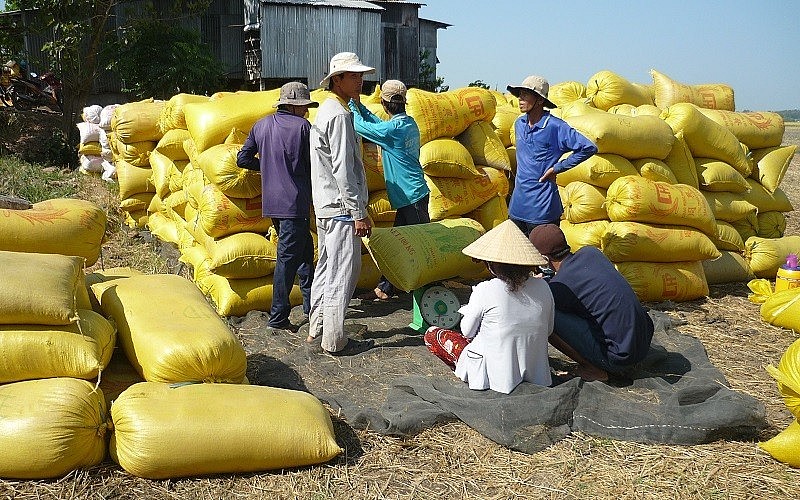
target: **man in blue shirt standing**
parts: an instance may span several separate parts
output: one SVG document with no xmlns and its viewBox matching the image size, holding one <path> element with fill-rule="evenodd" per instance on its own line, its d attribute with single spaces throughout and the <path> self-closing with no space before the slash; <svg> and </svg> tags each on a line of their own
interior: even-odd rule
<svg viewBox="0 0 800 500">
<path fill-rule="evenodd" d="M 428 211 L 430 189 L 427 185 L 419 159 L 420 155 L 420 131 L 414 119 L 405 113 L 407 87 L 399 80 L 387 80 L 381 87 L 381 99 L 384 110 L 390 115 L 389 121 L 383 121 L 362 104 L 351 99 L 349 105 L 353 113 L 355 131 L 364 138 L 380 146 L 382 151 L 382 161 L 387 193 L 391 206 L 396 209 L 394 227 L 431 222 Z M 382 275 L 373 293 L 365 297 L 377 300 L 388 300 L 395 292 L 393 285 Z"/>
<path fill-rule="evenodd" d="M 260 170 L 262 182 L 262 216 L 272 218 L 273 225 L 278 235 L 276 264 L 273 276 L 273 296 L 268 325 L 273 328 L 294 330 L 298 327 L 290 322 L 289 315 L 291 308 L 289 296 L 297 274 L 303 298 L 303 311 L 308 316 L 310 309 L 310 292 L 313 279 L 313 242 L 310 231 L 311 181 L 310 168 L 310 124 L 305 117 L 309 107 L 315 107 L 319 104 L 311 100 L 307 86 L 299 82 L 289 82 L 281 87 L 279 100 L 275 105 L 277 112 L 262 119 L 255 123 L 237 157 L 237 166 L 253 170 Z"/>
<path fill-rule="evenodd" d="M 556 183 L 556 174 L 568 170 L 596 153 L 598 148 L 588 139 L 565 122 L 544 109 L 557 107 L 547 97 L 549 85 L 546 79 L 533 75 L 526 78 L 521 85 L 507 85 L 507 90 L 519 99 L 519 108 L 523 115 L 515 121 L 517 168 L 512 196 L 509 205 L 509 217 L 527 236 L 536 225 L 549 223 L 558 224 L 563 212 L 563 208 Z M 569 152 L 573 153 L 561 161 L 562 156 Z"/>
</svg>

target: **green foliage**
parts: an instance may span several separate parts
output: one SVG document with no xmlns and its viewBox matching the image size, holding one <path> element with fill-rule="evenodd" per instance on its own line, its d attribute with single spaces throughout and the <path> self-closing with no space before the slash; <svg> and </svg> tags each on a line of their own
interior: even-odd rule
<svg viewBox="0 0 800 500">
<path fill-rule="evenodd" d="M 479 79 L 472 82 L 467 85 L 469 87 L 477 87 L 485 89 L 489 89 L 491 88 L 489 84 L 484 83 L 482 80 Z"/>
<path fill-rule="evenodd" d="M 426 49 L 420 51 L 419 78 L 419 87 L 420 89 L 432 92 L 445 92 L 449 90 L 449 86 L 444 84 L 444 77 L 438 77 L 434 78 L 436 68 L 429 63 L 430 51 Z"/>
<path fill-rule="evenodd" d="M 800 110 L 795 109 L 793 110 L 778 111 L 777 113 L 781 115 L 785 122 L 800 122 Z"/>
<path fill-rule="evenodd" d="M 203 94 L 219 90 L 223 81 L 224 69 L 221 63 L 214 58 L 209 47 L 201 43 L 199 33 L 178 26 L 173 23 L 154 21 L 138 22 L 124 31 L 120 38 L 118 53 L 115 62 L 110 66 L 117 70 L 123 82 L 123 91 L 131 93 L 136 98 L 152 97 L 166 100 L 179 93 Z"/>
<path fill-rule="evenodd" d="M 27 162 L 15 156 L 0 156 L 0 193 L 25 199 L 33 203 L 55 198 L 74 197 L 78 191 L 78 184 L 75 171 L 52 168 L 44 168 L 40 165 Z"/>
</svg>

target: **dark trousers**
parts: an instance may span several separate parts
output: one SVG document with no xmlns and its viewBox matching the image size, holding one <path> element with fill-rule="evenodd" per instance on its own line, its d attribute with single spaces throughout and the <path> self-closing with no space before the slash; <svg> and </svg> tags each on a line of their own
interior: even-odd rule
<svg viewBox="0 0 800 500">
<path fill-rule="evenodd" d="M 549 223 L 559 226 L 560 224 L 560 220 L 558 220 L 536 224 L 518 220 L 512 218 L 511 220 L 516 224 L 526 237 L 528 237 L 533 229 L 538 226 Z"/>
<path fill-rule="evenodd" d="M 395 227 L 420 224 L 429 223 L 430 219 L 428 211 L 429 199 L 429 195 L 426 196 L 414 203 L 397 209 L 395 219 L 393 226 Z M 393 285 L 382 275 L 376 287 L 390 296 L 394 295 L 395 289 Z"/>
<path fill-rule="evenodd" d="M 295 281 L 295 276 L 299 276 L 299 284 L 303 298 L 303 310 L 305 314 L 309 314 L 310 308 L 310 292 L 314 274 L 313 263 L 313 242 L 310 232 L 309 218 L 288 218 L 282 219 L 272 218 L 273 225 L 278 235 L 277 252 L 277 258 L 273 278 L 273 295 L 269 321 L 270 326 L 279 326 L 287 322 L 291 308 L 289 297 Z"/>
</svg>

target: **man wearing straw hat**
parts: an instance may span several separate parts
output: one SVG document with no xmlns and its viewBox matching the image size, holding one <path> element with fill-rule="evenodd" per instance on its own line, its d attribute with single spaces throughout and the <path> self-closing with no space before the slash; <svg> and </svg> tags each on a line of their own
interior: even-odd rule
<svg viewBox="0 0 800 500">
<path fill-rule="evenodd" d="M 309 150 L 310 123 L 304 118 L 309 107 L 315 107 L 319 104 L 311 100 L 307 86 L 299 82 L 289 82 L 281 87 L 279 99 L 275 105 L 277 112 L 259 120 L 253 127 L 237 157 L 237 166 L 261 172 L 262 192 L 262 216 L 271 218 L 278 237 L 276 262 L 273 277 L 273 295 L 268 325 L 275 329 L 298 329 L 288 320 L 291 308 L 289 296 L 297 275 L 299 283 L 303 298 L 303 310 L 307 316 L 310 311 L 310 298 L 313 275 L 313 243 L 310 232 L 311 182 L 311 168 Z"/>
<path fill-rule="evenodd" d="M 546 264 L 547 260 L 542 256 L 512 221 L 506 220 L 463 249 L 463 253 L 485 263 L 494 278 L 474 286 L 469 302 L 458 310 L 462 315 L 460 326 L 461 333 L 436 327 L 429 328 L 423 338 L 430 351 L 449 365 L 460 379 L 468 383 L 470 389 L 479 390 L 489 389 L 507 394 L 523 381 L 545 386 L 552 384 L 548 356 L 548 338 L 553 330 L 554 312 L 553 298 L 546 282 L 531 273 L 539 266 Z"/>
<path fill-rule="evenodd" d="M 523 115 L 515 121 L 517 170 L 512 194 L 509 204 L 509 216 L 527 236 L 533 228 L 540 224 L 551 223 L 558 224 L 563 212 L 563 208 L 556 183 L 556 175 L 573 167 L 595 154 L 598 148 L 588 139 L 562 120 L 551 115 L 545 108 L 557 107 L 547 98 L 549 83 L 542 76 L 530 75 L 520 85 L 507 85 L 507 90 L 519 99 L 519 108 Z M 573 153 L 562 160 L 563 156 L 569 152 Z"/>
<path fill-rule="evenodd" d="M 366 210 L 368 195 L 365 170 L 362 163 L 360 142 L 354 128 L 353 119 L 347 102 L 352 99 L 359 100 L 365 74 L 376 70 L 363 64 L 357 55 L 351 52 L 342 52 L 331 57 L 329 74 L 321 81 L 320 86 L 332 92 L 333 96 L 323 102 L 318 111 L 310 136 L 313 205 L 317 219 L 318 253 L 317 267 L 311 291 L 310 327 L 307 342 L 311 343 L 321 335 L 321 348 L 333 355 L 346 355 L 359 353 L 372 347 L 375 341 L 357 341 L 346 336 L 344 325 L 346 311 L 355 288 L 361 265 L 360 257 L 361 237 L 370 236 L 372 225 Z"/>
<path fill-rule="evenodd" d="M 557 349 L 578 363 L 578 375 L 586 381 L 607 380 L 610 374 L 627 376 L 648 353 L 654 330 L 653 322 L 630 285 L 601 251 L 593 246 L 582 247 L 573 254 L 561 229 L 552 223 L 538 226 L 531 231 L 529 238 L 533 244 L 550 262 L 555 272 L 549 283 L 555 302 L 555 316 L 554 331 L 549 342 Z"/>
</svg>

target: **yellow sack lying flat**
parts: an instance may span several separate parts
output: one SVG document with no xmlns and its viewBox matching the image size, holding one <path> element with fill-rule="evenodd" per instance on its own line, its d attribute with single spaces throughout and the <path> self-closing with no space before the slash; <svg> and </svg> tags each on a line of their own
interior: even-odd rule
<svg viewBox="0 0 800 500">
<path fill-rule="evenodd" d="M 237 155 L 242 146 L 238 144 L 222 144 L 211 147 L 199 154 L 195 165 L 203 170 L 208 180 L 217 186 L 225 195 L 235 198 L 252 198 L 261 194 L 261 176 L 260 172 L 250 170 L 238 167 L 236 161 Z"/>
<path fill-rule="evenodd" d="M 247 279 L 229 279 L 213 273 L 202 273 L 197 282 L 201 290 L 210 297 L 216 308 L 217 313 L 221 316 L 244 316 L 251 310 L 269 311 L 272 303 L 272 277 Z M 299 286 L 294 285 L 290 293 L 289 301 L 291 306 L 300 305 L 303 301 Z"/>
<path fill-rule="evenodd" d="M 94 389 L 94 385 L 88 381 L 69 378 L 50 378 L 13 383 L 0 386 L 0 425 L 3 430 L 0 434 L 0 478 L 39 479 L 61 477 L 74 470 L 93 466 L 101 462 L 105 456 L 106 405 L 101 391 Z"/>
<path fill-rule="evenodd" d="M 759 212 L 757 216 L 758 224 L 757 236 L 765 238 L 780 238 L 784 236 L 786 229 L 786 217 L 783 212 L 773 211 Z"/>
<path fill-rule="evenodd" d="M 380 146 L 367 141 L 362 141 L 362 158 L 365 170 L 367 186 L 369 192 L 386 189 L 382 163 L 382 154 Z M 419 152 L 422 154 L 422 150 Z"/>
<path fill-rule="evenodd" d="M 141 215 L 147 216 L 147 211 L 153 203 L 153 199 L 157 195 L 153 192 L 147 192 L 134 194 L 121 200 L 119 206 L 120 210 L 136 214 L 130 216 L 138 223 L 140 223 L 139 228 L 143 228 L 146 223 L 146 219 L 142 220 L 138 220 Z"/>
<path fill-rule="evenodd" d="M 161 212 L 156 212 L 149 215 L 147 223 L 147 227 L 153 235 L 162 241 L 171 243 L 178 245 L 180 241 L 180 234 L 176 223 Z"/>
<path fill-rule="evenodd" d="M 636 116 L 647 115 L 660 117 L 662 110 L 654 105 L 650 104 L 644 104 L 636 106 L 628 104 L 618 104 L 608 109 L 608 113 L 621 114 L 631 116 Z"/>
<path fill-rule="evenodd" d="M 140 271 L 130 267 L 114 267 L 105 269 L 98 269 L 90 273 L 85 275 L 84 279 L 86 287 L 89 293 L 92 310 L 100 314 L 104 314 L 91 286 L 94 284 L 117 279 L 144 274 Z"/>
<path fill-rule="evenodd" d="M 370 253 L 361 254 L 361 268 L 356 287 L 359 289 L 366 289 L 373 290 L 380 279 L 381 273 L 377 266 L 369 254 Z"/>
<path fill-rule="evenodd" d="M 609 221 L 605 220 L 599 220 L 574 224 L 562 219 L 560 226 L 565 235 L 568 244 L 573 252 L 584 246 L 593 246 L 597 248 L 601 248 L 601 239 L 608 227 Z"/>
<path fill-rule="evenodd" d="M 149 216 L 145 208 L 140 208 L 138 207 L 129 209 L 121 204 L 120 208 L 124 213 L 124 219 L 123 223 L 127 226 L 134 229 L 145 229 Z M 152 198 L 153 194 L 149 194 L 150 198 Z M 133 195 L 136 196 L 143 196 L 141 195 Z M 146 204 L 141 206 L 147 206 Z"/>
<path fill-rule="evenodd" d="M 753 204 L 743 199 L 741 195 L 728 192 L 718 192 L 700 191 L 706 199 L 716 219 L 732 223 L 743 219 L 756 213 L 757 209 Z"/>
<path fill-rule="evenodd" d="M 692 262 L 664 263 L 634 262 L 623 262 L 616 264 L 617 268 L 630 284 L 641 301 L 662 301 L 669 300 L 677 302 L 687 301 L 707 296 L 709 291 L 701 261 Z"/>
<path fill-rule="evenodd" d="M 775 191 L 779 186 L 786 172 L 789 167 L 797 149 L 798 145 L 791 145 L 782 147 L 768 148 L 752 151 L 754 166 L 751 177 L 759 182 L 766 189 L 771 193 Z"/>
<path fill-rule="evenodd" d="M 451 177 L 467 179 L 478 177 L 482 175 L 476 168 L 473 158 L 467 148 L 455 139 L 449 138 L 437 138 L 420 147 L 420 162 L 425 174 L 434 177 Z"/>
<path fill-rule="evenodd" d="M 395 286 L 407 292 L 432 282 L 467 274 L 480 272 L 482 265 L 474 263 L 471 258 L 463 254 L 461 250 L 482 235 L 485 230 L 479 223 L 470 219 L 447 219 L 432 223 L 373 230 L 371 238 L 365 240 L 367 248 L 383 274 Z"/>
<path fill-rule="evenodd" d="M 648 89 L 643 86 L 634 84 L 619 75 L 607 70 L 603 70 L 590 77 L 586 86 L 586 96 L 591 99 L 592 104 L 599 109 L 607 110 L 613 106 L 624 103 L 636 106 L 646 104 L 652 105 L 653 101 Z"/>
<path fill-rule="evenodd" d="M 498 137 L 506 148 L 512 145 L 512 141 L 511 136 L 514 125 L 517 119 L 521 114 L 518 107 L 507 105 L 498 105 L 493 119 L 492 120 L 492 124 Z"/>
<path fill-rule="evenodd" d="M 716 109 L 707 109 L 700 106 L 699 111 L 712 120 L 730 130 L 737 138 L 741 142 L 752 149 L 780 146 L 784 134 L 785 126 L 782 116 L 774 112 L 739 112 Z"/>
<path fill-rule="evenodd" d="M 645 115 L 633 117 L 609 113 L 593 113 L 564 119 L 569 124 L 593 142 L 598 148 L 598 153 L 608 153 L 617 154 L 629 159 L 648 158 L 664 159 L 669 153 L 675 140 L 673 130 L 661 118 Z"/>
<path fill-rule="evenodd" d="M 175 129 L 187 129 L 184 111 L 185 105 L 190 103 L 207 102 L 210 97 L 184 93 L 180 93 L 171 97 L 165 104 L 159 119 L 158 124 L 159 128 L 166 137 L 168 131 Z"/>
<path fill-rule="evenodd" d="M 367 212 L 374 222 L 394 222 L 395 218 L 396 212 L 392 207 L 387 194 L 386 190 L 381 190 L 370 193 L 367 203 Z"/>
<path fill-rule="evenodd" d="M 157 141 L 162 137 L 162 133 L 158 126 L 158 122 L 165 105 L 165 101 L 155 101 L 148 99 L 143 101 L 124 104 L 116 107 L 111 120 L 111 127 L 118 141 L 128 144 L 144 141 Z"/>
<path fill-rule="evenodd" d="M 474 210 L 466 214 L 466 218 L 474 220 L 480 223 L 483 228 L 487 231 L 493 228 L 497 225 L 508 219 L 508 208 L 505 196 L 496 196 L 491 199 Z"/>
<path fill-rule="evenodd" d="M 123 160 L 133 166 L 146 168 L 149 167 L 149 158 L 157 143 L 154 141 L 141 141 L 133 143 L 127 144 L 118 141 L 117 148 L 118 160 Z"/>
<path fill-rule="evenodd" d="M 0 358 L 0 383 L 34 379 L 58 377 L 69 377 L 85 379 L 96 378 L 99 372 L 107 365 L 114 350 L 116 330 L 113 325 L 100 315 L 90 310 L 80 309 L 78 313 L 78 323 L 61 326 L 29 325 L 0 325 L 0 352 L 4 353 Z"/>
<path fill-rule="evenodd" d="M 790 288 L 774 293 L 771 281 L 763 278 L 749 281 L 747 285 L 754 293 L 748 296 L 749 301 L 761 304 L 760 314 L 763 321 L 776 326 L 793 330 L 800 334 L 800 288 Z M 792 360 L 793 366 L 784 364 L 777 373 L 769 372 L 780 382 L 779 387 L 790 410 L 796 415 L 800 408 L 800 388 L 797 384 L 797 359 L 798 349 L 795 341 L 783 357 Z M 781 374 L 789 376 L 781 378 Z M 792 374 L 787 370 L 793 370 Z M 787 390 L 792 389 L 793 393 Z"/>
<path fill-rule="evenodd" d="M 669 154 L 664 160 L 665 164 L 670 168 L 678 183 L 685 184 L 699 190 L 699 180 L 695 162 L 692 153 L 687 145 L 682 131 L 675 133 L 675 142 Z"/>
<path fill-rule="evenodd" d="M 203 241 L 209 257 L 208 265 L 210 270 L 215 273 L 227 278 L 259 278 L 268 276 L 274 272 L 277 255 L 276 242 L 269 240 L 263 235 L 250 232 L 241 232 L 219 238 L 208 238 Z"/>
<path fill-rule="evenodd" d="M 174 128 L 168 130 L 159 141 L 154 149 L 172 160 L 185 160 L 189 158 L 184 148 L 184 142 L 191 137 L 188 130 L 180 128 Z"/>
<path fill-rule="evenodd" d="M 246 362 L 245 352 L 238 340 L 210 306 L 203 295 L 193 283 L 177 275 L 142 275 L 92 285 L 103 310 L 117 324 L 119 341 L 129 359 L 147 381 L 172 382 L 198 381 L 240 383 L 245 376 Z"/>
<path fill-rule="evenodd" d="M 465 87 L 460 89 L 439 93 L 433 93 L 414 88 L 408 90 L 407 114 L 414 118 L 420 128 L 420 143 L 424 144 L 439 137 L 454 137 L 461 133 L 472 123 L 478 121 L 491 121 L 494 116 L 496 108 L 496 101 L 491 91 L 478 87 Z"/>
<path fill-rule="evenodd" d="M 650 72 L 653 79 L 653 91 L 655 103 L 658 107 L 664 109 L 676 103 L 691 103 L 697 106 L 706 108 L 735 111 L 734 90 L 728 85 L 720 83 L 714 84 L 705 84 L 687 85 L 673 80 L 664 74 L 652 69 Z"/>
<path fill-rule="evenodd" d="M 693 228 L 677 226 L 651 225 L 632 222 L 611 222 L 601 240 L 603 253 L 613 262 L 633 261 L 646 262 L 671 262 L 694 261 L 708 259 L 715 259 L 721 255 L 707 235 Z"/>
<path fill-rule="evenodd" d="M 232 94 L 204 102 L 188 103 L 183 107 L 186 125 L 192 137 L 198 154 L 213 146 L 223 143 L 234 127 L 247 135 L 256 121 L 276 111 L 273 105 L 279 98 L 279 89 L 269 91 L 247 92 Z"/>
<path fill-rule="evenodd" d="M 84 258 L 62 255 L 0 251 L 0 267 L 3 271 L 3 284 L 0 288 L 0 324 L 68 325 L 77 321 L 77 297 L 80 288 L 84 287 L 83 270 Z"/>
<path fill-rule="evenodd" d="M 765 442 L 759 442 L 758 446 L 763 450 L 770 454 L 775 459 L 792 467 L 800 468 L 800 423 L 795 419 L 787 428 L 772 438 Z"/>
<path fill-rule="evenodd" d="M 715 238 L 712 237 L 712 240 L 718 249 L 722 251 L 730 251 L 740 253 L 744 251 L 744 241 L 734 227 L 730 223 L 717 219 L 717 234 Z"/>
<path fill-rule="evenodd" d="M 556 182 L 560 186 L 565 187 L 570 183 L 576 181 L 581 181 L 595 186 L 600 188 L 607 189 L 613 182 L 621 177 L 628 176 L 638 176 L 638 172 L 628 159 L 615 154 L 596 154 L 570 169 L 557 174 Z"/>
<path fill-rule="evenodd" d="M 756 276 L 762 278 L 774 279 L 776 275 L 778 268 L 786 262 L 786 256 L 791 253 L 800 254 L 800 236 L 794 235 L 776 239 L 771 239 L 756 237 L 750 237 L 745 242 L 745 257 Z"/>
<path fill-rule="evenodd" d="M 742 194 L 742 198 L 756 207 L 759 212 L 775 211 L 782 212 L 792 212 L 794 208 L 785 192 L 781 188 L 777 188 L 771 193 L 755 180 L 751 178 L 746 179 L 749 190 Z"/>
<path fill-rule="evenodd" d="M 639 174 L 643 177 L 654 181 L 665 182 L 672 184 L 678 183 L 677 179 L 668 165 L 664 161 L 654 158 L 644 158 L 632 161 L 633 166 L 638 170 Z"/>
<path fill-rule="evenodd" d="M 749 189 L 748 184 L 744 177 L 739 172 L 726 162 L 709 158 L 696 157 L 695 160 L 701 190 L 710 191 L 721 191 L 737 193 L 743 193 Z"/>
<path fill-rule="evenodd" d="M 607 219 L 608 217 L 605 207 L 606 190 L 580 181 L 576 181 L 568 184 L 563 190 L 563 195 L 562 202 L 564 209 L 564 218 L 572 224 Z"/>
<path fill-rule="evenodd" d="M 740 235 L 744 241 L 751 237 L 757 236 L 759 231 L 758 222 L 758 217 L 754 211 L 743 218 L 739 220 L 731 222 L 730 223 Z"/>
<path fill-rule="evenodd" d="M 136 194 L 143 193 L 154 193 L 157 191 L 150 181 L 150 177 L 153 171 L 149 167 L 137 167 L 123 160 L 116 160 L 117 175 L 117 179 L 119 187 L 119 194 L 121 201 Z"/>
<path fill-rule="evenodd" d="M 491 123 L 484 121 L 477 121 L 469 125 L 466 130 L 457 136 L 455 139 L 465 146 L 475 163 L 503 170 L 511 170 L 510 161 L 504 145 L 495 131 Z"/>
<path fill-rule="evenodd" d="M 191 221 L 187 220 L 190 228 L 199 227 L 208 235 L 214 237 L 220 237 L 239 232 L 248 232 L 265 233 L 271 225 L 271 219 L 262 217 L 261 195 L 250 199 L 235 198 L 226 196 L 215 184 L 206 184 L 202 189 L 195 200 L 197 204 L 197 214 L 196 219 Z"/>
<path fill-rule="evenodd" d="M 249 472 L 302 466 L 326 462 L 343 452 L 336 441 L 329 413 L 315 397 L 305 392 L 261 386 L 214 384 L 196 384 L 173 387 L 168 385 L 145 382 L 132 386 L 118 397 L 111 411 L 114 429 L 109 446 L 110 456 L 128 472 L 139 477 L 158 479 L 225 473 Z"/>
<path fill-rule="evenodd" d="M 463 215 L 475 209 L 492 198 L 501 194 L 503 186 L 498 186 L 499 177 L 495 175 L 495 181 L 488 175 L 484 175 L 470 179 L 466 179 L 442 177 L 431 177 L 425 174 L 425 179 L 430 191 L 429 214 L 432 221 L 440 220 L 444 218 Z M 504 187 L 507 194 L 508 182 L 506 178 Z"/>
<path fill-rule="evenodd" d="M 702 265 L 708 285 L 735 282 L 746 282 L 754 278 L 754 274 L 745 260 L 738 252 L 728 251 L 722 251 L 719 258 L 711 260 L 703 260 Z"/>
<path fill-rule="evenodd" d="M 107 220 L 105 211 L 95 204 L 85 200 L 61 198 L 34 203 L 32 209 L 22 210 L 0 209 L 0 250 L 19 252 L 28 252 L 62 254 L 83 257 L 87 266 L 93 265 L 99 257 Z"/>
<path fill-rule="evenodd" d="M 637 176 L 627 176 L 614 181 L 607 191 L 606 200 L 606 207 L 610 220 L 623 222 L 627 221 L 686 226 L 698 229 L 710 236 L 715 236 L 717 229 L 715 219 L 707 201 L 701 192 L 687 185 L 656 182 Z"/>
<path fill-rule="evenodd" d="M 559 107 L 563 105 L 577 100 L 586 98 L 586 87 L 583 83 L 575 81 L 565 81 L 554 85 L 550 86 L 548 93 L 548 99 Z"/>
</svg>

